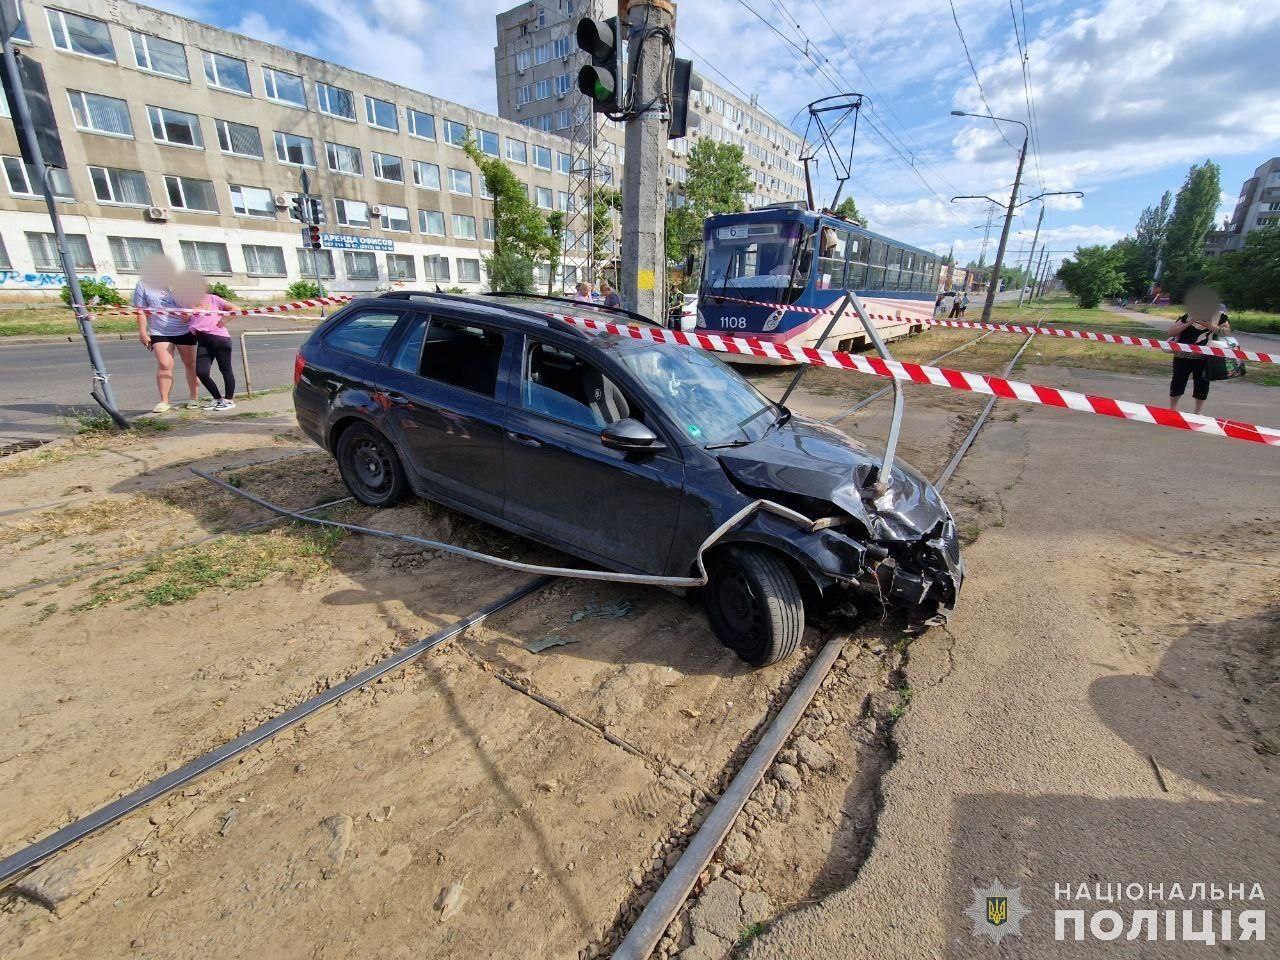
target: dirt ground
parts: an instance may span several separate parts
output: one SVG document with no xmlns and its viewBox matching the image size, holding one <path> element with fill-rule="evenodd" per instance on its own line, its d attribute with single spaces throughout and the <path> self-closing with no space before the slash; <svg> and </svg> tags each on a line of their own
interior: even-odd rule
<svg viewBox="0 0 1280 960">
<path fill-rule="evenodd" d="M 752 671 L 715 641 L 695 603 L 662 591 L 564 580 L 54 860 L 53 909 L 30 889 L 0 894 L 0 953 L 7 957 L 400 957 L 569 957 L 602 955 L 628 926 L 820 646 L 846 623 L 813 623 L 797 659 Z M 285 395 L 248 401 L 242 418 L 188 424 L 114 444 L 88 442 L 0 459 L 0 672 L 0 712 L 10 732 L 0 756 L 0 853 L 9 854 L 515 588 L 520 576 L 470 561 L 288 523 L 197 542 L 264 517 L 263 512 L 190 476 L 194 465 L 290 507 L 310 507 L 346 497 L 329 458 L 298 435 Z M 947 630 L 910 642 L 891 620 L 858 623 L 823 690 L 661 947 L 665 956 L 720 957 L 786 916 L 851 888 L 884 818 L 881 784 L 898 751 L 894 725 L 920 708 L 910 663 L 955 644 Z M 1072 550 L 1064 581 L 1117 583 L 1099 612 L 1154 671 L 1163 637 L 1198 614 L 1193 604 L 1166 605 L 1158 586 L 1182 566 L 1234 572 L 1231 597 L 1251 602 L 1250 643 L 1229 643 L 1242 626 L 1212 631 L 1172 682 L 1209 690 L 1224 722 L 1268 764 L 1277 747 L 1274 544 L 1258 534 L 1275 527 L 1274 509 L 1219 523 L 1210 500 L 1197 513 L 1215 531 L 1207 543 L 1183 525 L 1172 549 L 1157 512 L 1144 542 L 1111 556 Z M 996 408 L 994 469 L 960 473 L 946 494 L 972 550 L 981 550 L 1024 510 L 1029 449 L 1088 490 L 1090 430 L 1156 431 L 1067 413 L 1028 417 L 1025 407 Z M 981 408 L 985 398 L 910 385 L 900 455 L 933 478 Z M 379 512 L 340 501 L 323 514 L 531 559 L 555 555 L 423 502 Z M 834 417 L 883 384 L 817 368 L 808 372 L 791 406 L 813 416 Z M 998 372 L 1022 340 L 993 336 L 948 359 L 961 369 Z M 882 442 L 890 407 L 885 399 L 838 422 L 870 443 Z M 967 338 L 934 332 L 900 345 L 902 358 L 926 360 Z M 1230 441 L 1180 436 L 1190 456 L 1234 451 Z M 996 584 L 1023 572 L 984 554 L 978 577 Z M 754 369 L 752 380 L 776 397 L 793 372 Z M 1027 379 L 1069 385 L 1076 371 L 1041 366 Z M 1157 387 L 1118 373 L 1111 396 Z M 1110 498 L 1089 497 L 1105 526 Z M 192 544 L 145 560 L 144 552 Z M 1250 544 L 1226 557 L 1222 543 Z"/>
</svg>

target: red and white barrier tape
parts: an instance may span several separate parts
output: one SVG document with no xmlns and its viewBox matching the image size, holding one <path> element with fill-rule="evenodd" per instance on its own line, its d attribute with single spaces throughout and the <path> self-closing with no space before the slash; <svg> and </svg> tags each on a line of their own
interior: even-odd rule
<svg viewBox="0 0 1280 960">
<path fill-rule="evenodd" d="M 838 299 L 827 307 L 818 308 L 774 303 L 710 294 L 713 299 L 783 310 L 815 316 L 828 315 L 838 308 Z M 906 323 L 916 323 L 929 322 L 926 317 L 911 314 L 908 310 L 893 314 L 876 313 L 867 307 L 867 314 L 870 319 Z M 925 303 L 923 308 L 932 310 L 931 305 Z M 868 302 L 864 300 L 864 308 Z"/>
<path fill-rule="evenodd" d="M 687 333 L 656 327 L 640 327 L 555 313 L 548 314 L 587 331 L 609 333 L 649 342 L 682 344 L 710 351 L 808 363 L 812 365 L 859 371 L 867 374 L 944 387 L 1032 403 L 1250 441 L 1280 447 L 1280 430 L 1242 422 L 1183 413 L 1167 408 L 1082 394 L 988 375 L 911 363 L 892 361 L 840 352 L 796 347 L 749 338 L 699 333 Z"/>
<path fill-rule="evenodd" d="M 352 300 L 351 296 L 341 295 L 330 297 L 324 297 L 278 304 L 239 309 L 230 311 L 214 311 L 197 308 L 164 307 L 156 308 L 137 307 L 94 313 L 95 317 L 112 316 L 134 316 L 138 313 L 173 315 L 186 315 L 216 313 L 221 316 L 239 316 L 278 313 L 326 305 L 342 304 Z"/>
<path fill-rule="evenodd" d="M 1280 363 L 1280 355 L 1239 349 L 1172 342 L 1154 338 L 1102 333 L 1064 328 L 1000 324 L 933 318 L 916 318 L 907 313 L 901 317 L 868 312 L 868 318 L 904 324 L 921 323 L 944 327 L 974 329 L 1020 334 L 1031 334 L 1078 339 L 1178 353 L 1231 358 L 1261 363 Z M 733 297 L 716 297 L 723 300 L 812 315 L 819 315 L 830 312 L 839 301 L 823 309 L 741 299 Z"/>
</svg>

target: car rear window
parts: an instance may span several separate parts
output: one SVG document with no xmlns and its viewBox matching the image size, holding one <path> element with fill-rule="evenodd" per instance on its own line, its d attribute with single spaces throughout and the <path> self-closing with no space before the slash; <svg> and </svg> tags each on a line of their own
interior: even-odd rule
<svg viewBox="0 0 1280 960">
<path fill-rule="evenodd" d="M 369 310 L 359 312 L 343 320 L 340 325 L 329 331 L 324 338 L 325 346 L 368 359 L 376 361 L 392 329 L 401 317 L 399 311 Z"/>
</svg>

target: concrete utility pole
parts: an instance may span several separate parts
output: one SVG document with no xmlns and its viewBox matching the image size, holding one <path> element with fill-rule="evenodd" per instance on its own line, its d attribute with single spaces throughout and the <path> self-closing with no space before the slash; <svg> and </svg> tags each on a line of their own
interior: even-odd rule
<svg viewBox="0 0 1280 960">
<path fill-rule="evenodd" d="M 670 0 L 621 0 L 618 13 L 628 24 L 630 72 L 628 94 L 634 114 L 626 121 L 626 161 L 623 181 L 621 293 L 625 307 L 661 324 L 665 310 L 666 265 L 664 226 L 666 190 L 665 179 L 666 146 L 669 123 L 670 77 L 674 59 L 676 4 Z"/>
<path fill-rule="evenodd" d="M 1041 247 L 1041 255 L 1032 279 L 1031 288 L 1031 295 L 1033 299 L 1036 298 L 1040 282 L 1040 278 L 1047 261 L 1047 243 Z"/>
<path fill-rule="evenodd" d="M 1045 206 L 1042 202 L 1032 243 L 1028 254 L 1027 263 L 1022 281 L 1020 285 L 1019 300 L 1019 308 L 1023 306 L 1025 292 L 1034 282 L 1034 274 L 1032 269 L 1038 237 L 1044 217 Z"/>
</svg>

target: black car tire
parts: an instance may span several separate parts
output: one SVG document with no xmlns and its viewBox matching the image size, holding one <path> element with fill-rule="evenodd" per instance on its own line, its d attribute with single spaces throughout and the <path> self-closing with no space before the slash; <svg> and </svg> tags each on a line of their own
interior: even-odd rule
<svg viewBox="0 0 1280 960">
<path fill-rule="evenodd" d="M 783 660 L 795 652 L 804 629 L 804 608 L 799 588 L 793 575 L 779 556 L 754 547 L 733 547 L 717 557 L 711 568 L 709 581 L 704 591 L 704 599 L 710 623 L 718 639 L 747 662 L 757 666 L 766 666 Z"/>
<path fill-rule="evenodd" d="M 384 435 L 363 424 L 356 424 L 344 430 L 337 441 L 335 455 L 343 481 L 353 496 L 363 504 L 381 508 L 393 506 L 407 497 L 410 491 L 403 467 L 393 445 Z"/>
</svg>

